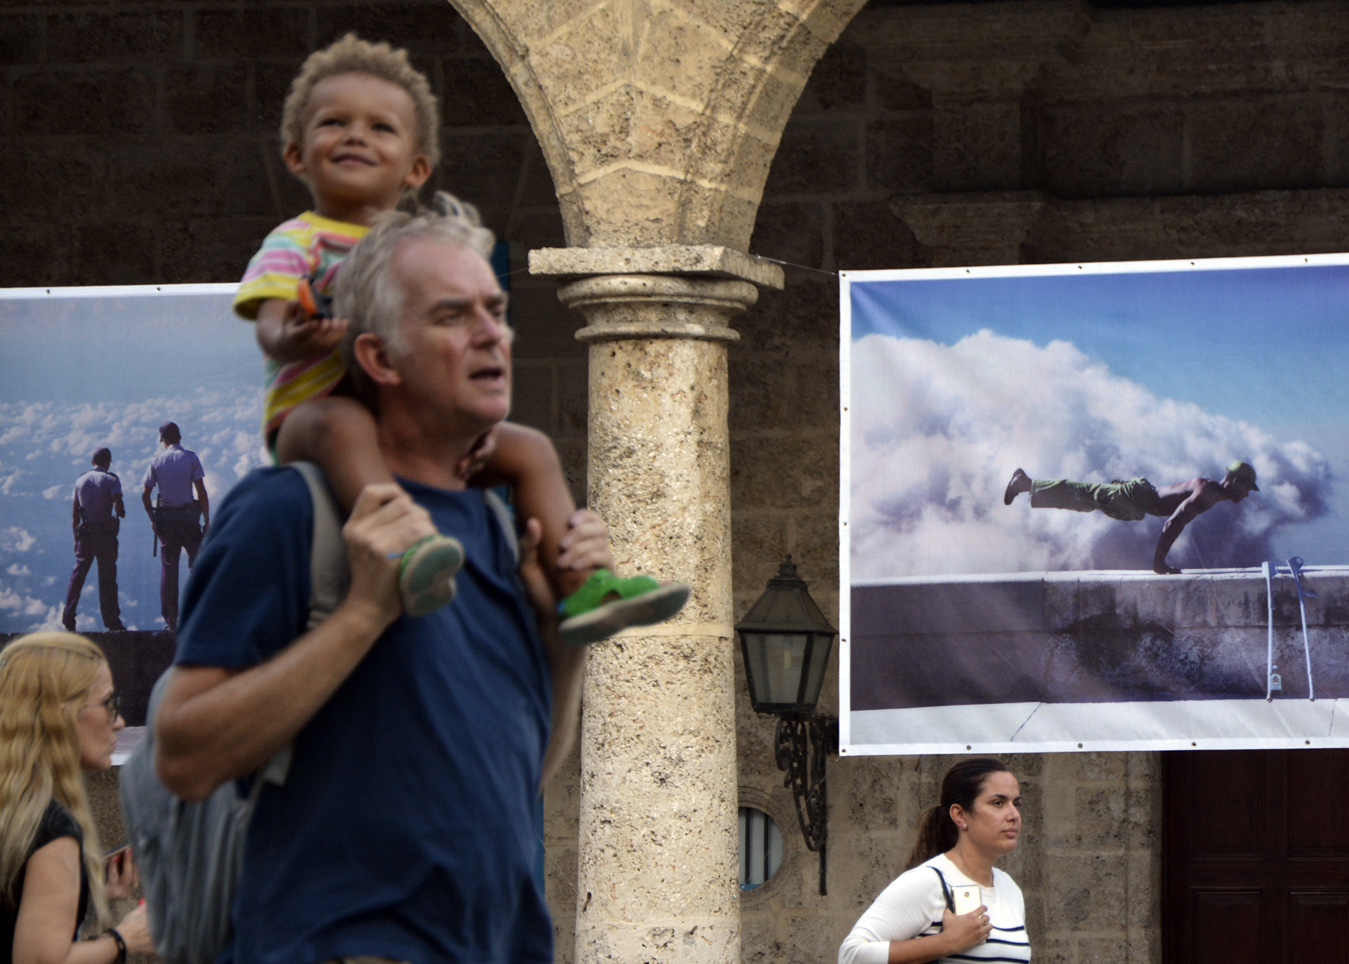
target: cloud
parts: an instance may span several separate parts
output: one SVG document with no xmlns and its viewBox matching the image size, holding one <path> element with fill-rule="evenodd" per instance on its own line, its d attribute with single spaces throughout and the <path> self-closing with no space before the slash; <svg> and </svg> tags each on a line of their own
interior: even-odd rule
<svg viewBox="0 0 1349 964">
<path fill-rule="evenodd" d="M 30 400 L 0 401 L 0 579 L 5 581 L 0 612 L 0 631 L 13 632 L 60 625 L 60 606 L 71 565 L 70 499 L 75 480 L 89 469 L 93 450 L 108 445 L 113 456 L 112 471 L 120 477 L 128 516 L 122 527 L 118 586 L 129 597 L 122 607 L 134 614 L 133 603 L 139 598 L 142 612 L 158 611 L 158 560 L 150 557 L 151 534 L 139 505 L 144 472 L 159 448 L 158 425 L 171 418 L 183 428 L 185 446 L 199 453 L 207 474 L 207 488 L 215 505 L 248 470 L 268 462 L 259 431 L 262 397 L 250 366 L 247 384 L 209 383 L 172 395 L 172 378 L 146 384 L 157 396 L 85 400 L 82 390 L 79 398 L 58 401 Z M 97 605 L 87 600 L 82 608 L 92 609 L 91 629 L 98 621 Z M 32 571 L 22 575 L 7 568 L 19 564 Z M 33 598 L 32 593 L 57 604 L 54 609 Z M 86 589 L 96 581 L 91 573 Z"/>
<path fill-rule="evenodd" d="M 871 334 L 852 345 L 850 520 L 853 578 L 862 581 L 898 576 L 1149 567 L 1162 520 L 1123 524 L 1096 513 L 1031 510 L 1024 496 L 1008 509 L 1001 496 L 1013 469 L 1021 465 L 1032 477 L 1103 481 L 1145 476 L 1159 486 L 1201 476 L 1218 478 L 1233 458 L 1249 459 L 1258 471 L 1261 491 L 1239 505 L 1221 504 L 1190 524 L 1170 554 L 1172 565 L 1210 567 L 1257 565 L 1271 556 L 1270 539 L 1279 528 L 1324 516 L 1331 478 L 1327 458 L 1303 442 L 1279 442 L 1258 427 L 1205 411 L 1196 405 L 1160 398 L 1061 340 L 1042 346 L 985 330 L 951 345 Z"/>
<path fill-rule="evenodd" d="M 15 563 L 10 565 L 6 571 L 9 575 L 18 576 L 24 576 L 31 575 L 31 571 L 27 565 L 23 565 L 18 563 Z"/>
<path fill-rule="evenodd" d="M 6 587 L 0 587 L 0 612 L 4 612 L 11 616 L 44 616 L 48 610 L 48 606 L 40 600 L 17 592 Z M 32 628 L 41 628 L 36 625 Z"/>
<path fill-rule="evenodd" d="M 0 495 L 12 495 L 21 494 L 21 490 L 17 488 L 19 480 L 27 473 L 17 468 L 0 477 Z"/>
<path fill-rule="evenodd" d="M 170 418 L 182 425 L 185 446 L 197 451 L 207 469 L 218 472 L 216 492 L 226 489 L 251 469 L 268 461 L 257 428 L 260 422 L 261 394 L 253 384 L 224 389 L 200 389 L 185 397 L 89 402 L 63 406 L 47 402 L 0 402 L 0 464 L 11 466 L 0 474 L 0 495 L 26 495 L 20 482 L 40 477 L 40 493 L 45 500 L 66 497 L 75 478 L 88 469 L 92 451 L 105 445 L 113 451 L 113 471 L 121 477 L 126 490 L 138 488 L 146 466 L 158 449 L 158 425 Z M 37 461 L 48 464 L 58 461 L 69 480 L 52 480 L 47 469 L 19 469 L 12 466 Z"/>
<path fill-rule="evenodd" d="M 28 552 L 36 543 L 36 538 L 27 531 L 18 527 L 11 526 L 0 531 L 0 550 L 15 552 Z"/>
</svg>

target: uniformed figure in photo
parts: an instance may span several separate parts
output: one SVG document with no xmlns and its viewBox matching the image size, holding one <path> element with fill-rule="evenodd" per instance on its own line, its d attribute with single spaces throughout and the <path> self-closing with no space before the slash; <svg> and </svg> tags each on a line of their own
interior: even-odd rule
<svg viewBox="0 0 1349 964">
<path fill-rule="evenodd" d="M 103 623 L 107 631 L 123 631 L 118 600 L 117 568 L 119 520 L 125 516 L 120 480 L 110 469 L 112 459 L 109 448 L 101 447 L 93 453 L 91 461 L 93 468 L 79 477 L 74 486 L 72 509 L 72 524 L 76 561 L 70 577 L 61 623 L 67 630 L 74 631 L 77 604 L 90 568 L 97 561 L 100 606 Z"/>
<path fill-rule="evenodd" d="M 1167 565 L 1166 558 L 1169 550 L 1189 522 L 1222 501 L 1241 502 L 1251 491 L 1258 491 L 1255 468 L 1248 462 L 1239 460 L 1229 464 L 1221 482 L 1199 477 L 1157 489 L 1145 477 L 1107 483 L 1087 483 L 1058 479 L 1054 480 L 1032 479 L 1020 467 L 1015 470 L 1005 490 L 1004 503 L 1009 506 L 1020 493 L 1029 492 L 1031 508 L 1065 509 L 1084 512 L 1100 511 L 1119 521 L 1138 521 L 1150 515 L 1166 518 L 1154 555 L 1153 570 L 1160 574 L 1176 574 L 1182 571 Z"/>
<path fill-rule="evenodd" d="M 179 562 L 181 551 L 186 549 L 189 571 L 193 565 L 209 521 L 209 503 L 202 466 L 196 454 L 182 447 L 180 428 L 171 420 L 160 427 L 159 435 L 163 450 L 152 460 L 144 479 L 142 500 L 159 543 L 161 563 L 161 612 L 168 629 L 173 632 L 177 626 L 178 608 Z M 158 487 L 158 498 L 153 505 L 151 493 Z"/>
</svg>

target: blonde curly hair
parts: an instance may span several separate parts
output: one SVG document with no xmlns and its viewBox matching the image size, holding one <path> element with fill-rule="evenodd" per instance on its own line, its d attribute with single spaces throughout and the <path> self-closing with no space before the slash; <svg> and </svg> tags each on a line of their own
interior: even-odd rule
<svg viewBox="0 0 1349 964">
<path fill-rule="evenodd" d="M 82 856 L 92 899 L 91 924 L 98 925 L 107 921 L 107 909 L 99 838 L 93 822 L 81 770 L 76 716 L 106 659 L 101 649 L 86 637 L 67 632 L 39 632 L 13 640 L 0 651 L 0 906 L 18 907 L 18 879 L 28 859 L 28 853 L 49 803 L 55 801 L 67 809 L 83 830 Z"/>
<path fill-rule="evenodd" d="M 387 42 L 371 43 L 349 33 L 328 47 L 309 55 L 294 79 L 284 103 L 280 128 L 281 147 L 283 152 L 289 144 L 302 144 L 304 123 L 314 89 L 322 80 L 342 74 L 366 74 L 389 82 L 405 90 L 411 98 L 418 129 L 416 151 L 425 156 L 433 170 L 440 160 L 438 104 L 426 77 L 412 66 L 406 50 L 392 48 Z"/>
</svg>

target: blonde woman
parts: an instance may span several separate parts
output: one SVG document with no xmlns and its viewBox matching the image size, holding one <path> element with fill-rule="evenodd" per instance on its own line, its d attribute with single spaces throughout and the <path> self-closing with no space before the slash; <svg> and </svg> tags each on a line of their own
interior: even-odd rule
<svg viewBox="0 0 1349 964">
<path fill-rule="evenodd" d="M 81 774 L 108 769 L 118 730 L 123 728 L 110 670 L 101 650 L 85 637 L 61 631 L 22 636 L 0 650 L 0 964 L 120 964 L 128 953 L 153 953 L 144 906 L 137 907 L 114 927 L 100 930 L 108 920 L 107 898 L 127 896 L 133 875 L 113 862 L 106 870 Z M 80 930 L 96 934 L 82 941 Z"/>
<path fill-rule="evenodd" d="M 1031 961 L 1031 948 L 1026 935 L 1023 896 L 1012 878 L 993 865 L 1016 847 L 1021 830 L 1019 782 L 998 759 L 983 757 L 963 760 L 950 769 L 943 780 L 940 802 L 922 814 L 907 871 L 885 888 L 843 941 L 838 956 L 839 964 L 925 964 L 932 961 L 958 964 Z"/>
</svg>

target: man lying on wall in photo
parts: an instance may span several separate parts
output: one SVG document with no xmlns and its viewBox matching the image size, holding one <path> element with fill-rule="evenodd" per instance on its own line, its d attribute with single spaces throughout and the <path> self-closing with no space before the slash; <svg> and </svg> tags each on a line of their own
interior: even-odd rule
<svg viewBox="0 0 1349 964">
<path fill-rule="evenodd" d="M 1119 521 L 1140 521 L 1148 515 L 1166 517 L 1154 555 L 1153 570 L 1159 574 L 1178 574 L 1181 570 L 1167 565 L 1166 558 L 1169 550 L 1189 522 L 1222 501 L 1241 502 L 1251 491 L 1258 491 L 1255 468 L 1248 462 L 1239 460 L 1229 464 L 1221 482 L 1198 478 L 1157 488 L 1143 478 L 1105 483 L 1087 483 L 1064 480 L 1031 479 L 1020 467 L 1015 470 L 1005 490 L 1004 503 L 1009 506 L 1020 493 L 1029 492 L 1031 508 L 1065 509 L 1084 512 L 1100 511 Z"/>
</svg>

